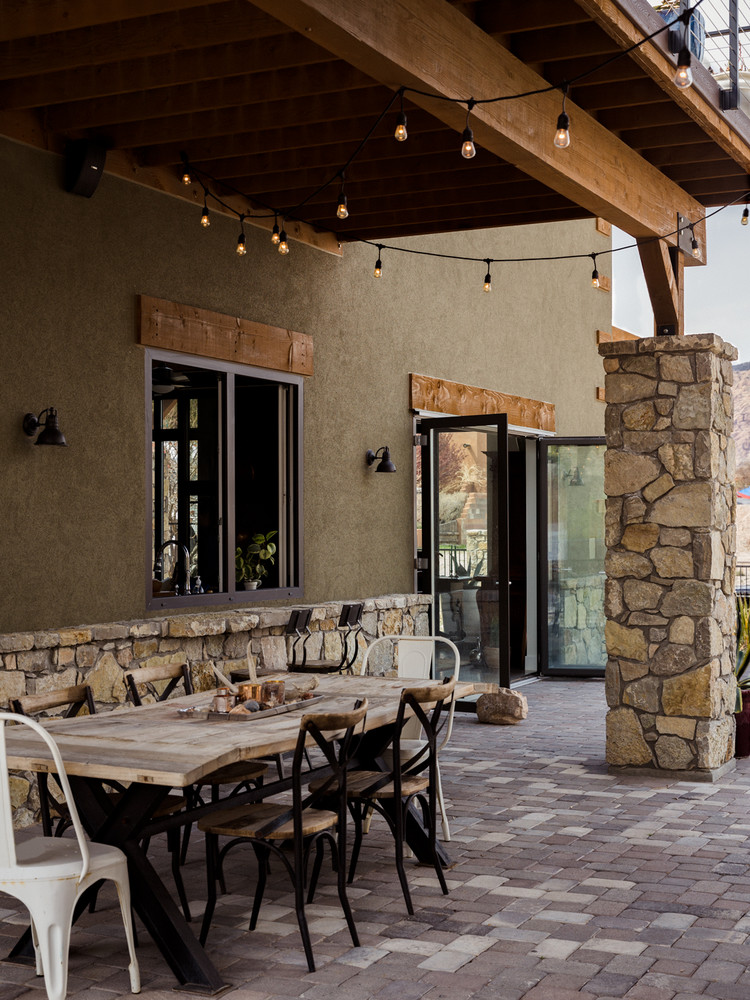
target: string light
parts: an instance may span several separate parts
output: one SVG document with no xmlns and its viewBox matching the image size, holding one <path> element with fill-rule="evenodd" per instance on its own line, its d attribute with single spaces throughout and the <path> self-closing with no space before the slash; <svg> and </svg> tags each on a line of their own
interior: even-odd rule
<svg viewBox="0 0 750 1000">
<path fill-rule="evenodd" d="M 401 104 L 400 111 L 397 118 L 397 123 L 394 136 L 397 141 L 402 142 L 406 140 L 408 135 L 406 125 L 407 127 L 407 120 L 403 104 L 403 88 L 401 88 L 400 93 Z"/>
<path fill-rule="evenodd" d="M 181 179 L 184 186 L 191 186 L 192 180 L 189 161 L 186 153 L 184 151 L 180 153 L 180 159 L 183 164 L 184 170 Z"/>
<path fill-rule="evenodd" d="M 570 136 L 569 132 L 570 120 L 566 110 L 566 100 L 569 88 L 568 84 L 564 83 L 562 87 L 563 96 L 562 111 L 558 117 L 555 136 L 553 140 L 555 147 L 562 149 L 567 148 L 570 144 Z"/>
<path fill-rule="evenodd" d="M 491 280 L 491 274 L 490 269 L 491 259 L 484 259 L 487 266 L 487 272 L 484 279 L 483 291 L 486 293 L 490 293 L 492 289 Z"/>
<path fill-rule="evenodd" d="M 687 89 L 693 84 L 693 76 L 691 68 L 692 57 L 688 48 L 684 47 L 680 51 L 678 57 L 677 69 L 674 78 L 675 85 L 681 89 Z"/>
<path fill-rule="evenodd" d="M 599 273 L 596 266 L 596 260 L 597 254 L 592 252 L 591 256 L 593 263 L 593 269 L 591 279 L 591 283 L 593 288 L 599 288 L 600 286 Z"/>
<path fill-rule="evenodd" d="M 274 225 L 272 230 L 271 241 L 274 246 L 278 246 L 280 242 L 280 231 L 278 223 L 278 218 L 275 214 L 274 219 Z"/>
<path fill-rule="evenodd" d="M 699 243 L 695 235 L 694 228 L 694 223 L 689 226 L 691 233 L 691 249 L 693 257 L 699 258 L 701 254 L 700 249 Z"/>
<path fill-rule="evenodd" d="M 344 191 L 344 186 L 345 180 L 342 172 L 341 177 L 342 182 L 338 200 L 336 214 L 339 219 L 343 220 L 349 217 L 349 213 L 347 203 L 347 197 Z"/>
<path fill-rule="evenodd" d="M 245 215 L 241 214 L 239 218 L 241 229 L 240 235 L 238 236 L 236 250 L 237 255 L 242 256 L 246 255 L 246 242 L 244 230 L 244 223 Z"/>
<path fill-rule="evenodd" d="M 383 248 L 382 244 L 377 246 L 378 252 L 378 258 L 377 258 L 374 270 L 374 277 L 379 279 L 382 275 L 382 266 L 381 253 Z"/>
<path fill-rule="evenodd" d="M 743 211 L 741 219 L 741 223 L 744 227 L 748 225 L 748 220 L 750 215 L 750 211 L 746 205 Z"/>
<path fill-rule="evenodd" d="M 465 129 L 462 134 L 462 140 L 461 155 L 466 159 L 472 159 L 476 154 L 476 148 L 474 144 L 474 139 L 472 130 L 469 125 L 469 117 L 476 102 L 473 98 L 468 101 Z"/>
<path fill-rule="evenodd" d="M 286 231 L 283 227 L 280 234 L 280 240 L 278 246 L 278 252 L 282 255 L 287 255 L 290 249 L 288 244 Z"/>
<path fill-rule="evenodd" d="M 211 224 L 208 207 L 207 206 L 207 193 L 208 192 L 204 191 L 204 197 L 203 208 L 200 223 L 203 228 L 208 228 Z"/>
</svg>

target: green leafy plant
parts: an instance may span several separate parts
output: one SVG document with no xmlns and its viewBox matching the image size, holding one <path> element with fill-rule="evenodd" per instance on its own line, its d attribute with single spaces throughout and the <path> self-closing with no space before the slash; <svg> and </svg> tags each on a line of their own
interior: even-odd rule
<svg viewBox="0 0 750 1000">
<path fill-rule="evenodd" d="M 278 547 L 271 540 L 278 532 L 274 530 L 265 534 L 259 533 L 252 536 L 251 541 L 244 550 L 237 546 L 235 557 L 236 583 L 253 580 L 259 580 L 268 575 L 268 569 L 265 563 L 275 564 L 274 556 Z"/>
<path fill-rule="evenodd" d="M 735 668 L 735 674 L 737 685 L 735 712 L 742 712 L 742 690 L 750 690 L 750 597 L 738 596 L 736 600 L 737 608 L 737 656 Z"/>
</svg>

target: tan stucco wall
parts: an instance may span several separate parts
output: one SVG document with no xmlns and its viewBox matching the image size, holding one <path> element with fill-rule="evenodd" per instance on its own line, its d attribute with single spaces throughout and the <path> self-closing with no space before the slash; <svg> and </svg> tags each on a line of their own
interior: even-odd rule
<svg viewBox="0 0 750 1000">
<path fill-rule="evenodd" d="M 0 409 L 0 571 L 3 575 L 0 632 L 144 617 L 144 352 L 135 343 L 135 299 L 140 292 L 302 331 L 314 337 L 315 375 L 305 383 L 305 600 L 318 601 L 412 590 L 412 419 L 407 407 L 409 370 L 556 403 L 558 434 L 602 434 L 604 406 L 595 399 L 595 387 L 604 381 L 594 331 L 610 325 L 610 295 L 590 289 L 590 260 L 493 266 L 493 294 L 481 293 L 485 265 L 432 260 L 384 251 L 382 280 L 372 279 L 376 250 L 347 245 L 343 261 L 294 243 L 287 259 L 273 252 L 266 232 L 248 228 L 248 255 L 241 260 L 234 253 L 238 224 L 214 215 L 210 230 L 201 230 L 198 209 L 106 174 L 91 201 L 62 191 L 60 158 L 2 140 L 0 144 L 0 182 L 3 193 L 2 295 L 2 405 Z M 599 251 L 608 243 L 588 222 L 413 239 L 407 245 L 450 253 L 495 256 Z M 22 414 L 56 405 L 69 449 L 35 448 L 21 430 Z M 389 444 L 399 474 L 379 477 L 364 467 L 364 450 Z M 599 272 L 609 273 L 609 259 L 600 259 Z"/>
</svg>

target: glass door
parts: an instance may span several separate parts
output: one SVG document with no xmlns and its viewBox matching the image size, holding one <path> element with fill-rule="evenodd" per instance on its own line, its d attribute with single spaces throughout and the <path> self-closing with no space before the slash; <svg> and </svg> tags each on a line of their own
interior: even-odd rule
<svg viewBox="0 0 750 1000">
<path fill-rule="evenodd" d="M 506 416 L 497 414 L 488 416 L 427 418 L 418 421 L 419 443 L 417 454 L 417 579 L 419 592 L 433 594 L 433 631 L 451 639 L 461 652 L 461 678 L 510 685 L 508 509 L 508 437 Z"/>
<path fill-rule="evenodd" d="M 602 675 L 606 664 L 606 653 L 604 637 L 605 520 L 604 468 L 605 438 L 555 438 L 540 441 L 539 505 L 540 521 L 540 569 L 541 671 L 546 674 Z"/>
</svg>

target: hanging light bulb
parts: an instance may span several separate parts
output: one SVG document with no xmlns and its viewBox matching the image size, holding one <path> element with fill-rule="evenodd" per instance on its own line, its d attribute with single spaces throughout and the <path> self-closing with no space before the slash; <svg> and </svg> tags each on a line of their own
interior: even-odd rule
<svg viewBox="0 0 750 1000">
<path fill-rule="evenodd" d="M 691 242 L 691 246 L 692 254 L 695 258 L 699 258 L 701 254 L 700 253 L 700 247 L 697 239 L 693 236 Z"/>
<path fill-rule="evenodd" d="M 490 293 L 492 289 L 491 281 L 490 264 L 490 259 L 485 259 L 487 267 L 487 272 L 484 279 L 483 291 L 486 293 Z"/>
<path fill-rule="evenodd" d="M 191 174 L 186 170 L 182 176 L 182 183 L 186 186 L 190 186 L 192 182 Z"/>
<path fill-rule="evenodd" d="M 741 224 L 744 226 L 748 225 L 748 220 L 750 215 L 750 211 L 746 205 L 743 211 L 741 219 Z"/>
<path fill-rule="evenodd" d="M 476 154 L 476 150 L 473 139 L 473 131 L 467 126 L 464 130 L 462 136 L 462 142 L 461 153 L 462 157 L 468 159 L 473 158 Z"/>
<path fill-rule="evenodd" d="M 283 255 L 289 254 L 289 247 L 287 239 L 287 235 L 285 229 L 282 229 L 280 235 L 278 247 L 278 252 Z"/>
<path fill-rule="evenodd" d="M 593 288 L 600 288 L 599 273 L 596 266 L 596 254 L 592 253 L 591 256 L 594 265 L 591 278 L 591 283 Z"/>
<path fill-rule="evenodd" d="M 205 195 L 204 196 L 204 201 L 201 219 L 200 218 L 200 223 L 203 228 L 207 228 L 211 225 L 210 218 Z"/>
<path fill-rule="evenodd" d="M 274 225 L 272 231 L 271 241 L 274 246 L 278 246 L 280 242 L 280 231 L 278 223 L 276 215 Z"/>
<path fill-rule="evenodd" d="M 238 235 L 236 250 L 237 256 L 244 256 L 246 253 L 246 246 L 244 228 L 244 215 L 240 215 L 241 231 L 239 237 Z"/>
<path fill-rule="evenodd" d="M 555 147 L 562 149 L 567 148 L 570 144 L 570 136 L 569 132 L 570 120 L 566 110 L 566 100 L 569 87 L 567 83 L 562 84 L 563 99 L 561 114 L 558 116 L 556 130 L 553 142 Z"/>
<path fill-rule="evenodd" d="M 374 270 L 374 277 L 379 279 L 382 275 L 382 266 L 381 253 L 383 248 L 382 245 L 378 245 L 378 258 L 377 258 Z"/>
<path fill-rule="evenodd" d="M 674 78 L 674 82 L 676 86 L 682 89 L 686 89 L 690 87 L 693 82 L 693 76 L 691 68 L 691 53 L 687 47 L 683 47 L 680 51 L 678 57 L 677 69 Z"/>
<path fill-rule="evenodd" d="M 339 195 L 336 213 L 338 218 L 343 220 L 347 218 L 349 214 L 347 204 L 347 197 L 342 188 L 342 189 Z"/>
<path fill-rule="evenodd" d="M 398 116 L 396 128 L 394 134 L 397 141 L 402 142 L 406 140 L 408 135 L 407 130 L 407 121 L 405 113 L 402 108 Z"/>
<path fill-rule="evenodd" d="M 567 148 L 570 144 L 569 123 L 569 116 L 563 111 L 558 117 L 556 131 L 554 139 L 554 145 L 558 148 L 562 149 Z"/>
</svg>

